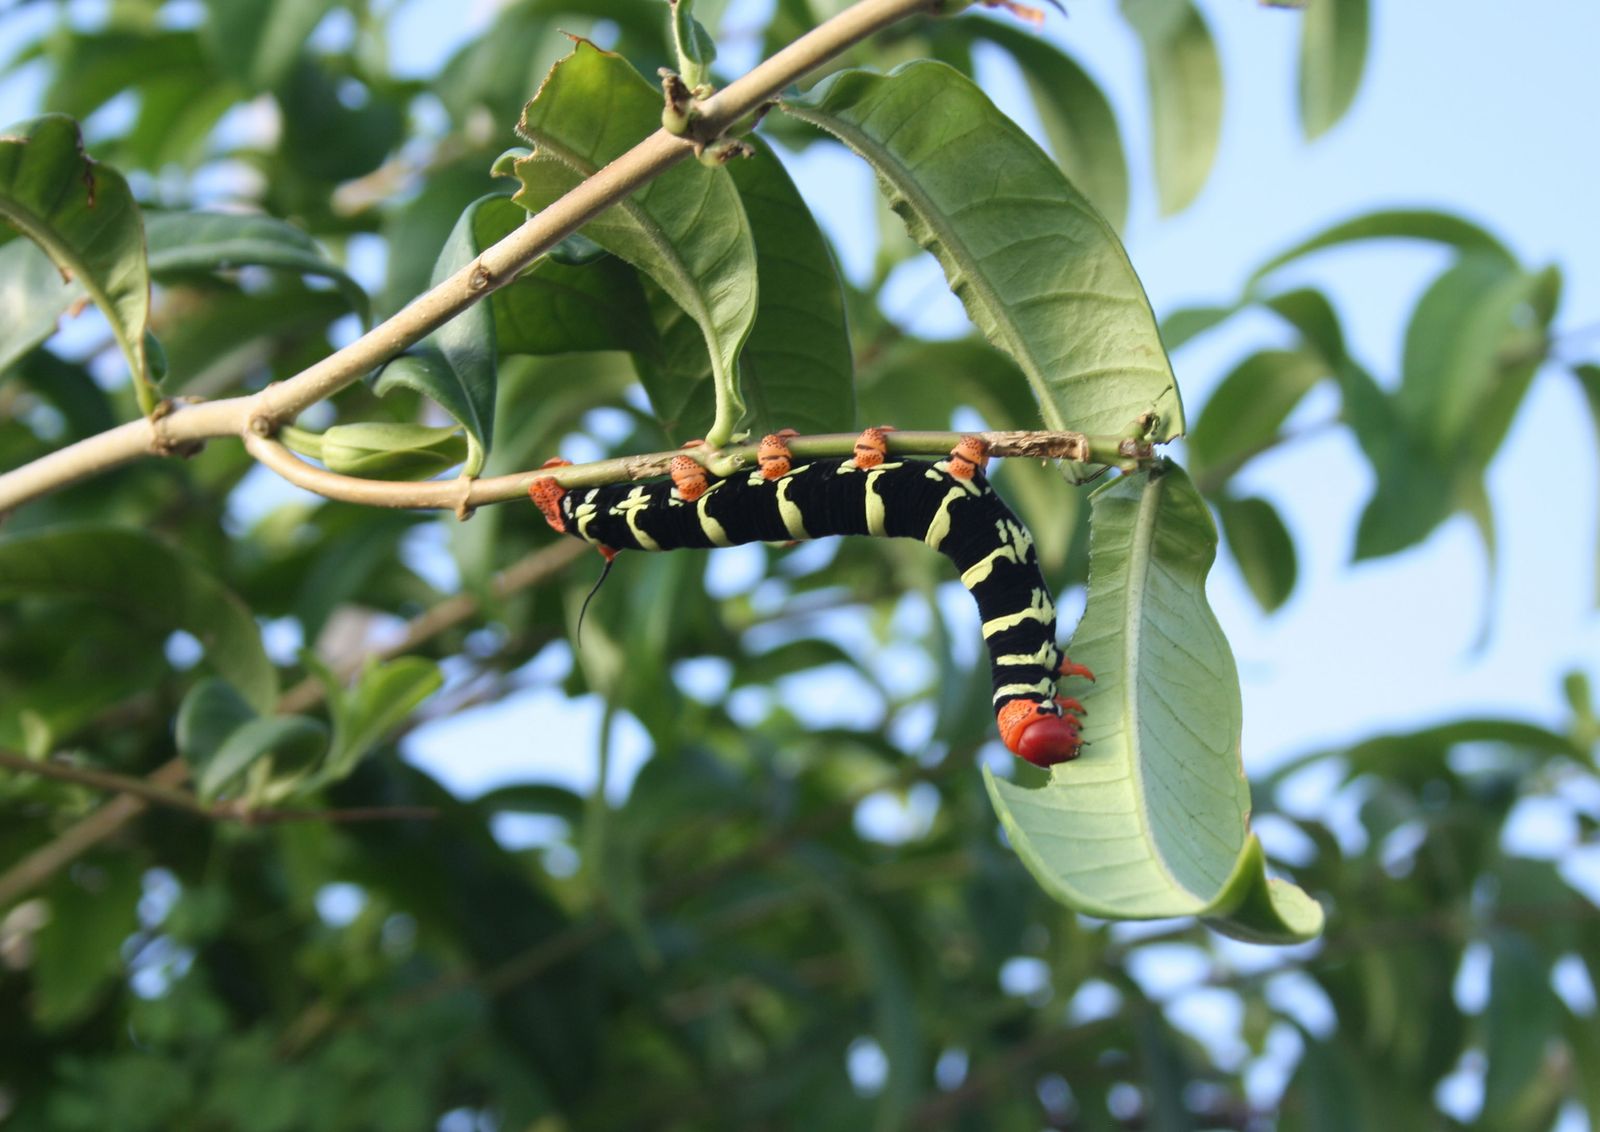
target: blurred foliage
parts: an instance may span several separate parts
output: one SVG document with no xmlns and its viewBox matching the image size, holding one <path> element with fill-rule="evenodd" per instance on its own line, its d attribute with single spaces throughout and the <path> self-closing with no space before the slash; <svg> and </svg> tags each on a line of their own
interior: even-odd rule
<svg viewBox="0 0 1600 1132">
<path fill-rule="evenodd" d="M 0 550 L 0 750 L 141 777 L 186 757 L 206 798 L 327 808 L 325 821 L 227 822 L 155 807 L 30 885 L 17 881 L 106 799 L 84 784 L 6 771 L 0 782 L 0 1129 L 73 1131 L 711 1128 L 1446 1129 L 1545 1132 L 1565 1108 L 1600 1128 L 1600 918 L 1564 869 L 1600 824 L 1596 705 L 1583 675 L 1569 679 L 1567 722 L 1468 719 L 1307 755 L 1254 785 L 1261 834 L 1330 915 L 1324 939 L 1295 949 L 1257 950 L 1182 920 L 1121 927 L 1068 912 L 1035 884 L 1000 838 L 977 763 L 1031 782 L 994 743 L 987 675 L 958 586 L 923 548 L 874 541 L 728 552 L 720 572 L 701 555 L 623 556 L 571 648 L 591 568 L 518 583 L 552 538 L 533 508 L 491 508 L 468 524 L 329 504 L 263 507 L 245 453 L 220 441 L 182 461 L 148 461 L 37 500 L 8 517 Z M 134 311 L 82 216 L 29 215 L 65 240 L 0 239 L 0 468 L 18 467 L 134 415 L 137 384 L 117 383 L 118 357 L 169 395 L 220 396 L 290 376 L 504 230 L 512 184 L 489 173 L 549 68 L 582 33 L 650 75 L 676 53 L 660 0 L 508 0 L 431 75 L 398 74 L 389 61 L 398 7 L 322 0 L 118 0 L 103 6 L 12 4 L 0 19 L 35 31 L 4 64 L 41 82 L 38 107 L 81 121 L 90 153 L 144 211 L 151 308 Z M 1356 554 L 1392 555 L 1464 511 L 1494 546 L 1483 476 L 1550 347 L 1561 281 L 1463 219 L 1421 211 L 1354 218 L 1266 263 L 1232 304 L 1167 314 L 1168 349 L 1253 308 L 1283 323 L 1191 414 L 1190 466 L 1253 593 L 1269 611 L 1296 585 L 1295 533 L 1236 474 L 1297 434 L 1296 409 L 1324 381 L 1376 476 Z M 443 336 L 308 416 L 361 467 L 438 467 L 448 409 L 495 475 L 562 451 L 603 456 L 673 446 L 712 415 L 708 332 L 650 272 L 572 242 L 479 310 L 494 332 L 488 367 Z M 1040 377 L 981 340 L 920 341 L 882 313 L 877 290 L 914 243 L 883 242 L 874 282 L 798 308 L 762 302 L 726 347 L 772 382 L 784 422 L 824 428 L 841 415 L 911 427 L 1036 425 Z M 882 68 L 928 57 L 970 75 L 978 41 L 1010 56 L 1028 85 L 1056 163 L 1118 229 L 1131 191 L 1117 111 L 1077 59 L 985 13 L 892 28 L 836 63 Z M 499 703 L 536 715 L 540 695 L 596 705 L 602 760 L 630 732 L 650 755 L 624 797 L 527 782 L 461 800 L 401 757 L 407 731 Z M 1215 156 L 1225 78 L 1205 16 L 1187 0 L 1124 0 L 1130 35 L 1146 62 L 1157 200 L 1174 212 L 1200 193 Z M 1328 247 L 1379 238 L 1430 241 L 1452 258 L 1418 301 L 1393 379 L 1349 354 L 1335 307 L 1318 291 L 1273 287 L 1275 268 Z M 1357 96 L 1368 44 L 1365 0 L 1311 0 L 1301 44 L 1299 106 L 1308 137 L 1331 129 Z M 1031 530 L 1058 595 L 1086 583 L 1089 505 L 1062 478 L 1018 462 L 995 477 Z M 786 267 L 803 280 L 833 257 L 787 179 L 737 169 L 763 282 Z M 779 0 L 756 36 L 766 55 L 844 5 L 836 0 Z M 0 162 L 8 202 L 28 195 L 23 144 L 7 134 Z M 86 298 L 108 310 L 103 337 L 51 331 Z M 810 125 L 774 114 L 766 129 L 778 148 L 826 144 Z M 831 376 L 797 388 L 783 342 L 796 340 Z M 429 820 L 340 821 L 359 807 L 429 806 Z M 800 699 L 852 687 L 821 725 Z M 1536 856 L 1507 834 L 1532 822 L 1551 830 Z M 1600 367 L 1573 366 L 1600 420 Z M 693 19 L 718 33 L 722 5 L 699 0 Z M 695 61 L 717 66 L 691 22 Z"/>
</svg>

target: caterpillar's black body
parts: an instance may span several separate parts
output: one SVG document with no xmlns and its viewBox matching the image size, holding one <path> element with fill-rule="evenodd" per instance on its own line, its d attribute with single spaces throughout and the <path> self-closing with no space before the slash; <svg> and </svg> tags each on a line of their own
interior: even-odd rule
<svg viewBox="0 0 1600 1132">
<path fill-rule="evenodd" d="M 935 463 L 900 457 L 862 468 L 852 459 L 820 459 L 790 467 L 778 476 L 770 466 L 709 483 L 697 498 L 687 498 L 673 481 L 571 489 L 540 502 L 553 526 L 606 550 L 703 548 L 845 535 L 919 538 L 951 559 L 977 603 L 991 660 L 995 706 L 1008 747 L 1032 761 L 1054 762 L 1077 754 L 1075 703 L 1056 699 L 1056 682 L 1065 657 L 1057 645 L 1055 607 L 1039 566 L 1030 534 L 970 460 L 961 467 L 959 453 Z M 1053 758 L 1036 758 L 1022 750 L 1007 729 L 1020 731 L 1041 716 L 1070 731 L 1070 750 L 1062 750 L 1063 739 L 1052 744 Z"/>
</svg>

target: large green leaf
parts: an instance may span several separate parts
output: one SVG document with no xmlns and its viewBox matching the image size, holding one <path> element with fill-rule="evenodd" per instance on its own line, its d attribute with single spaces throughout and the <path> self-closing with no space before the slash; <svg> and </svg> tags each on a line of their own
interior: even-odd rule
<svg viewBox="0 0 1600 1132">
<path fill-rule="evenodd" d="M 434 400 L 466 430 L 469 452 L 462 475 L 475 476 L 481 471 L 493 438 L 494 411 L 497 392 L 497 356 L 493 310 L 488 302 L 477 302 L 438 329 L 405 354 L 391 361 L 376 377 L 373 388 L 380 396 L 396 388 L 410 388 Z M 474 215 L 479 208 L 502 198 L 491 196 L 474 203 L 462 214 L 439 256 L 432 279 L 435 286 L 475 259 L 478 254 L 474 234 Z"/>
<path fill-rule="evenodd" d="M 755 246 L 731 176 L 724 170 L 688 163 L 674 168 L 589 222 L 581 231 L 652 278 L 699 326 L 710 358 L 717 414 L 704 435 L 712 444 L 725 444 L 745 411 L 739 385 L 738 361 L 757 314 L 757 266 Z M 554 67 L 536 97 L 524 109 L 518 132 L 535 144 L 535 152 L 514 164 L 523 187 L 514 199 L 530 212 L 537 212 L 660 127 L 660 95 L 622 58 L 580 40 L 572 53 Z"/>
<path fill-rule="evenodd" d="M 1352 104 L 1362 79 L 1368 47 L 1369 0 L 1316 0 L 1306 6 L 1302 18 L 1299 82 L 1299 110 L 1303 133 L 1309 139 L 1317 137 L 1335 124 Z"/>
<path fill-rule="evenodd" d="M 148 413 L 155 399 L 145 348 L 150 302 L 150 281 L 139 209 L 121 174 L 86 157 L 76 122 L 65 116 L 51 113 L 0 133 L 0 216 L 44 249 L 71 286 L 81 287 L 103 311 L 126 358 L 141 406 Z"/>
<path fill-rule="evenodd" d="M 1015 359 L 1030 381 L 1045 421 L 1052 428 L 1125 435 L 1143 413 L 1156 415 L 1155 435 L 1168 439 L 1184 431 L 1181 401 L 1147 299 L 1115 233 L 1035 143 L 999 112 L 975 84 L 946 65 L 925 61 L 908 64 L 886 76 L 860 71 L 839 72 L 799 99 L 784 102 L 785 110 L 834 134 L 874 165 L 882 188 L 916 240 L 938 258 L 953 289 L 985 336 Z"/>
<path fill-rule="evenodd" d="M 1248 826 L 1249 793 L 1240 758 L 1242 711 L 1236 669 L 1228 644 L 1204 597 L 1205 578 L 1215 557 L 1218 536 L 1204 503 L 1183 470 L 1169 462 L 1114 481 L 1093 495 L 1089 599 L 1070 651 L 1099 678 L 1084 698 L 1086 753 L 1053 769 L 1047 785 L 1031 790 L 985 773 L 990 794 L 1015 851 L 1047 892 L 1067 905 L 1098 916 L 1121 919 L 1192 915 L 1209 917 L 1218 931 L 1266 943 L 1312 939 L 1324 919 L 1319 905 L 1297 887 L 1266 875 L 1264 853 Z"/>
<path fill-rule="evenodd" d="M 310 236 L 295 226 L 270 216 L 203 212 L 150 212 L 145 218 L 149 271 L 157 278 L 191 272 L 208 272 L 246 266 L 264 266 L 325 279 L 335 284 L 354 311 L 366 319 L 369 299 L 361 286 L 320 250 Z"/>
<path fill-rule="evenodd" d="M 948 25 L 969 39 L 984 38 L 1004 49 L 1014 59 L 1027 84 L 1050 145 L 1064 173 L 1116 229 L 1123 229 L 1127 216 L 1129 189 L 1127 161 L 1114 109 L 1100 87 L 1075 60 L 1046 39 L 999 21 L 969 17 Z"/>
<path fill-rule="evenodd" d="M 1161 211 L 1168 215 L 1185 209 L 1197 197 L 1208 176 L 1215 157 L 1221 133 L 1223 98 L 1221 65 L 1212 36 L 1201 13 L 1190 0 L 1123 0 L 1122 12 L 1142 41 L 1151 112 L 1154 165 Z"/>
<path fill-rule="evenodd" d="M 277 676 L 263 649 L 258 629 L 249 608 L 198 564 L 142 531 L 107 527 L 82 527 L 0 540 L 0 597 L 31 595 L 87 599 L 122 611 L 129 617 L 153 626 L 185 630 L 198 640 L 215 670 L 233 684 L 258 711 L 268 711 L 276 698 Z"/>
</svg>

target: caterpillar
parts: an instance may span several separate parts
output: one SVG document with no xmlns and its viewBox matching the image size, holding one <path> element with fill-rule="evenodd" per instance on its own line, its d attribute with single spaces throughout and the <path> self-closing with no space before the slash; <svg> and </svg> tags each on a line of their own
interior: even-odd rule
<svg viewBox="0 0 1600 1132">
<path fill-rule="evenodd" d="M 1081 703 L 1056 693 L 1058 678 L 1094 678 L 1089 670 L 1070 661 L 1056 644 L 1056 609 L 1038 564 L 1031 535 L 989 484 L 984 473 L 988 446 L 981 438 L 965 435 L 946 458 L 935 462 L 888 456 L 887 429 L 871 428 L 857 439 L 852 457 L 797 462 L 787 446 L 792 429 L 762 438 L 753 470 L 716 480 L 688 454 L 673 457 L 670 480 L 566 490 L 551 476 L 535 477 L 528 492 L 552 528 L 595 545 L 610 564 L 620 549 L 660 550 L 721 547 L 759 541 L 780 542 L 840 535 L 918 538 L 951 559 L 978 605 L 991 664 L 997 727 L 1006 747 L 1029 763 L 1045 767 L 1077 757 L 1081 749 Z"/>
</svg>

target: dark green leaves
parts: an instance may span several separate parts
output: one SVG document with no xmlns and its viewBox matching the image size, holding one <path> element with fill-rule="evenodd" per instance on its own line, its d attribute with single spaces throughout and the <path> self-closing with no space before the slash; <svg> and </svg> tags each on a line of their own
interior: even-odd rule
<svg viewBox="0 0 1600 1132">
<path fill-rule="evenodd" d="M 1309 139 L 1317 137 L 1335 124 L 1354 101 L 1364 70 L 1368 46 L 1369 0 L 1314 0 L 1303 10 L 1299 81 L 1299 109 L 1303 133 Z"/>
<path fill-rule="evenodd" d="M 1073 658 L 1094 670 L 1099 680 L 1085 696 L 1087 750 L 1078 760 L 1055 767 L 1046 786 L 1032 791 L 988 775 L 991 797 L 1018 855 L 1048 892 L 1071 907 L 1100 916 L 1129 919 L 1203 914 L 1224 932 L 1265 942 L 1309 939 L 1321 931 L 1322 913 L 1316 902 L 1291 884 L 1267 878 L 1260 844 L 1248 829 L 1249 791 L 1240 760 L 1242 709 L 1231 650 L 1204 598 L 1204 581 L 1215 555 L 1216 533 L 1204 504 L 1181 469 L 1167 465 L 1116 480 L 1094 495 L 1089 600 L 1071 647 Z"/>
<path fill-rule="evenodd" d="M 947 66 L 924 61 L 907 65 L 886 76 L 851 70 L 834 75 L 801 99 L 784 102 L 787 111 L 834 134 L 871 163 L 887 196 L 917 242 L 936 255 L 968 313 L 990 341 L 1011 355 L 1028 376 L 1048 427 L 1121 435 L 1133 430 L 1136 418 L 1154 413 L 1156 435 L 1169 438 L 1183 431 L 1183 408 L 1147 300 L 1115 234 L 1038 147 L 996 109 L 974 84 Z"/>
<path fill-rule="evenodd" d="M 1220 137 L 1222 117 L 1222 75 L 1216 47 L 1202 14 L 1189 0 L 1123 0 L 1122 13 L 1138 34 L 1144 49 L 1151 113 L 1155 172 L 1162 214 L 1176 213 L 1191 204 L 1207 180 Z"/>
<path fill-rule="evenodd" d="M 79 293 L 87 293 L 106 316 L 127 362 L 141 406 L 148 413 L 156 400 L 145 348 L 150 299 L 149 273 L 138 208 L 121 174 L 86 157 L 76 123 L 62 115 L 48 115 L 6 130 L 0 137 L 0 217 L 42 247 L 60 271 L 59 303 L 63 311 Z M 17 343 L 37 344 L 38 314 L 19 331 Z M 19 268 L 30 281 L 37 281 L 38 271 L 25 265 Z M 15 355 L 15 344 L 3 351 Z"/>
</svg>

